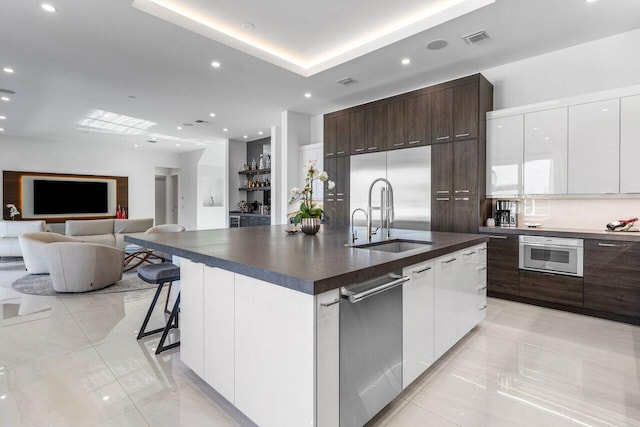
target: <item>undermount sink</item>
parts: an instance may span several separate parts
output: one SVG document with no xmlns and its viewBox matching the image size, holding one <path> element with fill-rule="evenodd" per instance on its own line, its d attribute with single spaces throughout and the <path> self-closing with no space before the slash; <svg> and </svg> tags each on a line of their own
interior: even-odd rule
<svg viewBox="0 0 640 427">
<path fill-rule="evenodd" d="M 425 248 L 434 244 L 432 242 L 428 242 L 400 239 L 396 239 L 394 240 L 365 244 L 354 246 L 354 248 L 393 253 L 399 253 L 412 250 Z"/>
</svg>

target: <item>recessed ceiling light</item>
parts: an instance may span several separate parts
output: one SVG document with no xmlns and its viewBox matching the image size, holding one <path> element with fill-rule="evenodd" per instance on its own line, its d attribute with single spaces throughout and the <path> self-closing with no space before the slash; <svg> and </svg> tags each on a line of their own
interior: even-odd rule
<svg viewBox="0 0 640 427">
<path fill-rule="evenodd" d="M 401 62 L 402 64 L 403 65 L 409 65 L 411 62 L 412 61 L 408 58 L 404 58 L 404 60 L 403 58 Z"/>
<path fill-rule="evenodd" d="M 608 111 L 608 108 L 603 108 L 602 111 L 604 112 Z"/>
<path fill-rule="evenodd" d="M 0 100 L 7 102 L 10 101 L 10 98 L 5 96 L 1 97 L 0 96 Z"/>
<path fill-rule="evenodd" d="M 49 4 L 42 4 L 41 6 L 43 10 L 47 11 L 52 13 L 57 11 L 57 9 L 53 6 Z"/>
<path fill-rule="evenodd" d="M 223 131 L 226 132 L 229 130 L 227 128 L 223 128 Z"/>
<path fill-rule="evenodd" d="M 221 65 L 220 62 L 216 61 L 213 61 L 211 64 L 212 67 L 215 68 L 220 68 Z"/>
<path fill-rule="evenodd" d="M 217 115 L 214 113 L 210 113 L 209 115 L 210 117 L 214 117 Z"/>
<path fill-rule="evenodd" d="M 8 67 L 4 67 L 6 68 L 3 68 L 3 70 L 5 73 L 12 74 L 14 73 L 14 69 Z"/>
<path fill-rule="evenodd" d="M 311 97 L 311 93 L 306 93 L 303 95 L 307 98 L 310 98 Z"/>
<path fill-rule="evenodd" d="M 137 148 L 138 146 L 138 144 L 134 144 L 134 148 Z"/>
<path fill-rule="evenodd" d="M 243 138 L 247 139 L 248 137 L 248 135 L 244 135 Z"/>
<path fill-rule="evenodd" d="M 182 128 L 183 127 L 179 126 L 178 125 L 177 130 L 182 130 Z"/>
<path fill-rule="evenodd" d="M 175 144 L 177 145 L 175 146 L 180 147 L 180 144 L 178 143 Z"/>
<path fill-rule="evenodd" d="M 4 128 L 0 128 L 0 132 L 3 132 L 4 130 Z"/>
<path fill-rule="evenodd" d="M 0 120 L 5 120 L 6 118 L 6 116 L 0 116 Z"/>
<path fill-rule="evenodd" d="M 258 132 L 259 135 L 263 135 L 263 132 L 261 131 Z"/>
<path fill-rule="evenodd" d="M 445 48 L 448 44 L 449 43 L 445 40 L 439 39 L 431 41 L 427 45 L 427 49 L 432 50 L 439 50 Z"/>
<path fill-rule="evenodd" d="M 597 1 L 595 0 L 585 0 L 585 2 L 590 3 Z"/>
</svg>

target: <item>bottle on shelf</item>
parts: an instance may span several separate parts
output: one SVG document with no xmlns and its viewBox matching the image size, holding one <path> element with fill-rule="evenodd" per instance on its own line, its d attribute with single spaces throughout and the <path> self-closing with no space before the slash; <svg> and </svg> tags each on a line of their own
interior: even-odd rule
<svg viewBox="0 0 640 427">
<path fill-rule="evenodd" d="M 251 170 L 256 170 L 257 166 L 257 164 L 255 158 L 256 157 L 252 158 L 251 165 Z"/>
<path fill-rule="evenodd" d="M 259 169 L 265 169 L 264 159 L 263 154 L 260 154 L 259 161 Z"/>
<path fill-rule="evenodd" d="M 266 158 L 265 167 L 268 169 L 272 168 L 271 167 L 271 161 L 270 154 L 267 154 Z"/>
</svg>

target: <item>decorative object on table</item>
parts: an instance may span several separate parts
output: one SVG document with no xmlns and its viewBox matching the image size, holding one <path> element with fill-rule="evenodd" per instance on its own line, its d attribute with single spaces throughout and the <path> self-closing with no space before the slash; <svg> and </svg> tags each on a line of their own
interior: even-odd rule
<svg viewBox="0 0 640 427">
<path fill-rule="evenodd" d="M 119 204 L 116 211 L 116 219 L 125 219 L 127 218 L 125 208 L 121 208 Z"/>
<path fill-rule="evenodd" d="M 290 216 L 294 219 L 294 224 L 302 223 L 302 231 L 306 234 L 312 235 L 318 233 L 320 226 L 320 221 L 324 213 L 322 209 L 313 203 L 313 185 L 314 181 L 319 180 L 327 183 L 329 191 L 335 187 L 335 183 L 330 180 L 326 171 L 320 172 L 316 167 L 316 161 L 308 160 L 303 167 L 305 174 L 304 185 L 302 189 L 295 187 L 291 189 L 291 198 L 289 202 L 291 204 L 296 202 L 300 202 L 299 209 Z"/>
<path fill-rule="evenodd" d="M 237 205 L 240 212 L 242 213 L 246 213 L 247 211 L 247 203 L 243 200 L 241 200 Z"/>
<path fill-rule="evenodd" d="M 495 219 L 493 218 L 488 218 L 486 221 L 486 226 L 491 227 L 495 227 Z"/>
<path fill-rule="evenodd" d="M 6 206 L 9 210 L 9 215 L 12 220 L 15 220 L 15 217 L 21 214 L 20 213 L 20 212 L 14 204 L 7 204 Z"/>
<path fill-rule="evenodd" d="M 640 231 L 637 227 L 634 227 L 635 222 L 638 221 L 638 218 L 632 218 L 628 219 L 622 219 L 606 224 L 607 231 L 617 231 L 615 232 L 630 231 L 635 232 Z"/>
</svg>

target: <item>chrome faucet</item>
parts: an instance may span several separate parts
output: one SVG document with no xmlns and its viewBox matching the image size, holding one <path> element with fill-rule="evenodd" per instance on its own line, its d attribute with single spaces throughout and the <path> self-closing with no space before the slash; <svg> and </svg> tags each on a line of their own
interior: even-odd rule
<svg viewBox="0 0 640 427">
<path fill-rule="evenodd" d="M 371 183 L 368 196 L 367 219 L 367 236 L 369 243 L 371 239 L 372 217 L 372 210 L 381 210 L 381 224 L 380 228 L 386 229 L 386 239 L 390 239 L 390 228 L 394 218 L 394 213 L 393 190 L 392 186 L 388 180 L 384 178 L 377 178 Z M 380 181 L 384 182 L 387 185 L 381 189 L 381 206 L 372 207 L 372 193 L 374 185 Z"/>
<path fill-rule="evenodd" d="M 363 212 L 368 224 L 368 218 L 369 218 L 367 213 L 364 209 L 360 208 L 355 208 L 351 215 L 351 232 L 352 244 L 354 244 L 357 239 L 357 231 L 354 231 L 354 217 L 355 213 L 359 211 Z"/>
</svg>

